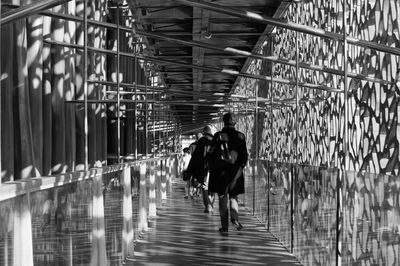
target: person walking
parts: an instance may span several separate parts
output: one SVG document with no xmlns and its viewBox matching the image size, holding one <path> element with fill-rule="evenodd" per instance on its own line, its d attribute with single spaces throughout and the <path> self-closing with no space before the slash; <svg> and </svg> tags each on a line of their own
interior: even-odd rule
<svg viewBox="0 0 400 266">
<path fill-rule="evenodd" d="M 237 199 L 238 195 L 244 193 L 244 179 L 243 170 L 247 163 L 248 155 L 246 144 L 245 135 L 234 128 L 236 123 L 235 116 L 229 112 L 223 115 L 224 128 L 213 136 L 211 147 L 207 156 L 210 170 L 209 191 L 214 192 L 218 194 L 221 225 L 219 232 L 223 235 L 227 235 L 229 227 L 229 215 L 233 225 L 240 231 L 243 227 L 239 220 L 238 204 Z"/>
<path fill-rule="evenodd" d="M 212 130 L 210 126 L 204 126 L 202 133 L 203 136 L 197 141 L 196 147 L 193 152 L 189 165 L 190 172 L 192 173 L 192 178 L 196 179 L 200 185 L 200 190 L 202 195 L 204 207 L 205 207 L 204 212 L 209 213 L 213 211 L 214 197 L 214 193 L 209 192 L 208 188 L 209 174 L 208 164 L 206 158 L 206 156 L 211 146 L 211 141 L 213 137 Z"/>
<path fill-rule="evenodd" d="M 189 145 L 190 154 L 192 155 L 195 149 L 199 139 L 202 137 L 202 133 L 200 132 L 198 132 L 195 136 L 196 140 Z"/>
<path fill-rule="evenodd" d="M 199 185 L 197 181 L 198 180 L 193 177 L 193 171 L 189 164 L 187 171 L 188 172 L 190 176 L 189 185 L 190 197 L 193 199 L 194 196 L 200 196 L 199 194 L 200 192 Z M 189 145 L 189 151 L 191 156 L 192 156 L 198 144 L 199 139 L 202 137 L 202 133 L 200 132 L 198 132 L 195 136 L 196 140 Z"/>
<path fill-rule="evenodd" d="M 190 180 L 191 176 L 188 170 L 188 168 L 190 161 L 191 157 L 190 153 L 190 149 L 187 147 L 186 146 L 183 150 L 183 154 L 182 159 L 180 166 L 180 167 L 182 178 L 185 183 L 185 193 L 184 198 L 187 199 L 189 195 L 192 196 L 191 194 L 190 187 Z"/>
</svg>

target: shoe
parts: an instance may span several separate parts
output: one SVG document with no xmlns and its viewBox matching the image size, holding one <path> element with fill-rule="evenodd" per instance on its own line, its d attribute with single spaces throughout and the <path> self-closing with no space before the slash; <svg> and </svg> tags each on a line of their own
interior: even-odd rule
<svg viewBox="0 0 400 266">
<path fill-rule="evenodd" d="M 232 224 L 235 225 L 236 229 L 239 231 L 243 229 L 243 227 L 241 223 L 239 221 L 231 219 Z"/>
<path fill-rule="evenodd" d="M 236 225 L 236 229 L 239 231 L 243 229 L 243 227 L 241 223 L 240 222 L 236 222 L 239 224 Z"/>
<path fill-rule="evenodd" d="M 228 229 L 225 229 L 221 227 L 222 228 L 218 228 L 220 229 L 218 230 L 220 234 L 224 236 L 228 236 Z"/>
<path fill-rule="evenodd" d="M 186 195 L 183 197 L 186 199 L 188 199 L 188 196 Z"/>
</svg>

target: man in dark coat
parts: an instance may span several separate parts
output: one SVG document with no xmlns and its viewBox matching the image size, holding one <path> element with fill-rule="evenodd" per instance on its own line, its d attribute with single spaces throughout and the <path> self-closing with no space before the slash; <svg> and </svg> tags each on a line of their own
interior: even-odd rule
<svg viewBox="0 0 400 266">
<path fill-rule="evenodd" d="M 229 112 L 223 115 L 224 128 L 213 136 L 212 145 L 208 156 L 210 171 L 209 191 L 218 193 L 219 197 L 219 204 L 221 223 L 222 227 L 218 230 L 224 235 L 227 234 L 229 226 L 229 209 L 230 211 L 231 222 L 236 226 L 237 230 L 241 230 L 243 228 L 240 222 L 239 223 L 237 196 L 244 193 L 244 179 L 243 170 L 247 163 L 248 156 L 245 138 L 244 134 L 238 131 L 234 127 L 236 123 L 234 115 Z M 228 210 L 228 201 L 231 204 Z"/>
</svg>

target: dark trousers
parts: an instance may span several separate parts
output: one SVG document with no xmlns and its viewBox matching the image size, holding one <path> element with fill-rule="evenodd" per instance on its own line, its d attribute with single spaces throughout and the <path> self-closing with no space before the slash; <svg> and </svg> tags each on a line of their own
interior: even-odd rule
<svg viewBox="0 0 400 266">
<path fill-rule="evenodd" d="M 221 225 L 224 230 L 228 230 L 229 226 L 229 215 L 231 218 L 231 220 L 238 221 L 238 207 L 237 196 L 231 196 L 227 193 L 225 194 L 219 194 L 219 209 L 220 213 Z M 228 204 L 229 202 L 229 206 L 228 208 Z"/>
</svg>

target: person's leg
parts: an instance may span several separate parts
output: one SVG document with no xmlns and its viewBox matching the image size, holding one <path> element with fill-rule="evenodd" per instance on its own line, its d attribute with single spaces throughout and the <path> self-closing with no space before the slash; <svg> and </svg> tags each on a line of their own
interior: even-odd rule
<svg viewBox="0 0 400 266">
<path fill-rule="evenodd" d="M 185 181 L 185 194 L 184 198 L 188 198 L 190 191 L 190 180 L 186 180 L 188 181 Z"/>
<path fill-rule="evenodd" d="M 237 198 L 237 196 L 234 196 L 230 197 L 230 212 L 231 222 L 235 225 L 237 230 L 241 230 L 243 227 L 239 221 L 239 208 Z"/>
<path fill-rule="evenodd" d="M 188 182 L 189 190 L 189 194 L 191 198 L 193 198 L 194 192 L 194 188 L 192 184 L 192 178 L 194 177 L 191 177 Z"/>
<path fill-rule="evenodd" d="M 209 174 L 208 172 L 204 180 L 204 181 L 201 186 L 202 188 L 203 198 L 203 202 L 205 206 L 205 211 L 203 211 L 207 213 L 213 211 L 214 197 L 214 193 L 210 193 L 208 189 L 209 179 Z"/>
<path fill-rule="evenodd" d="M 201 189 L 202 196 L 203 202 L 205 208 L 204 212 L 207 213 L 209 212 L 208 206 L 209 202 L 208 197 L 208 192 L 204 187 L 204 185 L 201 185 L 200 189 Z"/>
<path fill-rule="evenodd" d="M 208 199 L 208 207 L 210 212 L 212 212 L 214 207 L 215 197 L 215 193 L 211 192 L 210 193 L 207 189 Z"/>
<path fill-rule="evenodd" d="M 219 194 L 219 207 L 221 224 L 222 228 L 219 230 L 222 231 L 227 232 L 229 227 L 229 218 L 228 199 L 228 194 Z"/>
<path fill-rule="evenodd" d="M 230 213 L 231 221 L 236 220 L 238 220 L 239 217 L 238 212 L 238 207 L 237 196 L 231 196 L 230 199 Z"/>
</svg>

